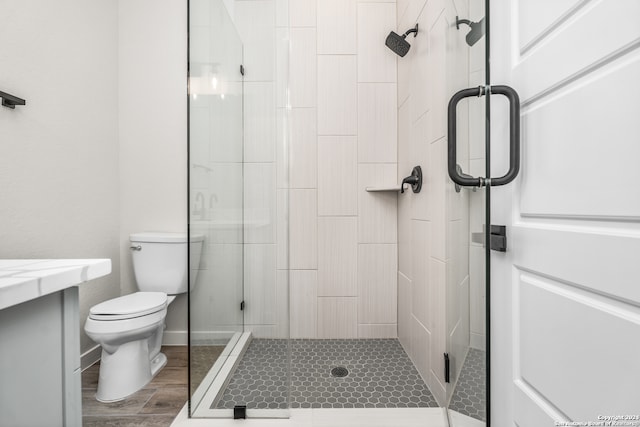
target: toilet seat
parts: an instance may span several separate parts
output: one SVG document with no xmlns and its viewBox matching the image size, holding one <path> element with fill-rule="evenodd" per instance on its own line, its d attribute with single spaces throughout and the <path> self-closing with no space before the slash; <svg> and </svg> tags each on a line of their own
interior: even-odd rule
<svg viewBox="0 0 640 427">
<path fill-rule="evenodd" d="M 89 318 L 94 320 L 105 321 L 111 321 L 131 319 L 149 315 L 166 309 L 168 304 L 167 299 L 167 295 L 163 292 L 138 292 L 112 299 L 101 303 L 94 306 L 90 309 Z"/>
</svg>

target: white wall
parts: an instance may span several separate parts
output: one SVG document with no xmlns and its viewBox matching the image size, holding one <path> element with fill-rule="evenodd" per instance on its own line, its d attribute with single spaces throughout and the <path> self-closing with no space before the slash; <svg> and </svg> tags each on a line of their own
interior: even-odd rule
<svg viewBox="0 0 640 427">
<path fill-rule="evenodd" d="M 142 231 L 167 231 L 186 232 L 187 216 L 187 3 L 182 0 L 123 0 L 118 2 L 118 98 L 120 176 L 119 180 L 120 210 L 119 250 L 122 268 L 120 276 L 122 295 L 136 291 L 129 248 L 129 234 Z M 177 298 L 169 307 L 166 324 L 165 343 L 177 338 L 186 343 L 187 309 L 186 295 Z"/>
<path fill-rule="evenodd" d="M 290 1 L 289 16 L 291 44 L 290 87 L 291 125 L 289 184 L 290 188 L 290 279 L 291 337 L 296 338 L 365 338 L 396 337 L 397 199 L 396 194 L 368 193 L 363 189 L 368 186 L 397 184 L 396 104 L 396 56 L 383 45 L 386 35 L 396 27 L 396 1 L 372 2 L 349 0 Z"/>
<path fill-rule="evenodd" d="M 440 405 L 446 405 L 469 345 L 469 190 L 456 193 L 447 173 L 447 103 L 453 93 L 468 86 L 469 78 L 469 51 L 464 39 L 466 32 L 455 30 L 455 16 L 468 17 L 468 2 L 451 0 L 429 1 L 398 1 L 398 30 L 403 31 L 419 23 L 419 36 L 407 38 L 412 46 L 408 54 L 398 61 L 399 170 L 407 171 L 417 164 L 422 166 L 424 177 L 422 192 L 418 194 L 406 194 L 399 198 L 398 336 L 401 342 Z M 469 170 L 468 130 L 466 126 L 468 109 L 462 102 L 459 107 L 458 150 L 458 161 L 465 171 Z M 443 355 L 447 351 L 452 361 L 452 383 L 444 383 L 444 364 Z"/>
<path fill-rule="evenodd" d="M 2 69 L 0 76 L 0 89 L 26 99 L 27 105 L 12 110 L 0 106 L 0 258 L 111 258 L 113 269 L 110 276 L 80 285 L 80 318 L 85 319 L 91 306 L 103 300 L 120 295 L 118 153 L 117 4 L 107 0 L 89 2 L 74 0 L 14 2 L 2 0 L 0 6 L 3 23 L 0 27 L 0 62 Z M 88 350 L 95 344 L 81 332 L 81 352 Z M 78 326 L 83 331 L 84 321 Z"/>
</svg>

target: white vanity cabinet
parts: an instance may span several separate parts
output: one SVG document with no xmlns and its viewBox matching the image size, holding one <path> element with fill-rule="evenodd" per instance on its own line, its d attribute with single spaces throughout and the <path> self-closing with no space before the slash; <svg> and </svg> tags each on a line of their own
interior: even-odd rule
<svg viewBox="0 0 640 427">
<path fill-rule="evenodd" d="M 69 427 L 82 425 L 80 362 L 80 326 L 78 299 L 78 285 L 110 273 L 112 263 L 107 259 L 94 260 L 0 260 L 0 426 L 15 427 L 27 426 L 44 427 L 64 426 Z"/>
</svg>

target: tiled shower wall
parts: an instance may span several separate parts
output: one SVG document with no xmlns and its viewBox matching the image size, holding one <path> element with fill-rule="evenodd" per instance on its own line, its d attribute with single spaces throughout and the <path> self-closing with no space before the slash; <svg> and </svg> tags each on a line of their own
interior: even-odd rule
<svg viewBox="0 0 640 427">
<path fill-rule="evenodd" d="M 394 193 L 366 193 L 366 186 L 389 186 L 397 184 L 396 56 L 383 45 L 386 35 L 396 27 L 396 2 L 343 0 L 291 0 L 289 11 L 291 46 L 289 93 L 291 123 L 289 192 L 290 216 L 290 304 L 291 336 L 295 338 L 384 338 L 397 336 L 397 197 Z"/>
<path fill-rule="evenodd" d="M 399 195 L 398 216 L 399 267 L 398 272 L 398 334 L 401 342 L 440 405 L 445 406 L 469 345 L 469 190 L 456 193 L 447 173 L 447 103 L 453 93 L 469 85 L 469 50 L 464 41 L 465 32 L 455 30 L 455 16 L 469 17 L 469 0 L 398 0 L 398 30 L 403 31 L 419 23 L 419 36 L 407 38 L 413 46 L 406 57 L 398 60 L 399 179 L 416 164 L 423 167 L 424 181 L 422 193 Z M 465 171 L 469 170 L 469 130 L 467 126 L 468 108 L 463 102 L 458 109 L 458 161 Z M 444 352 L 449 352 L 452 363 L 452 383 L 444 382 Z"/>
<path fill-rule="evenodd" d="M 244 83 L 244 246 L 236 233 L 230 232 L 219 241 L 220 230 L 211 229 L 196 290 L 207 319 L 200 327 L 203 337 L 234 328 L 241 293 L 238 286 L 244 280 L 245 328 L 258 337 L 286 337 L 290 323 L 293 338 L 397 337 L 397 195 L 366 192 L 365 186 L 389 186 L 397 184 L 396 56 L 384 46 L 385 36 L 396 27 L 396 2 L 341 0 L 228 0 L 223 1 L 232 18 L 243 43 Z M 222 205 L 235 194 L 218 188 L 212 203 Z M 220 182 L 231 178 L 217 175 L 210 179 Z M 212 169 L 221 169 L 210 154 Z M 239 159 L 226 159 L 228 169 Z"/>
</svg>

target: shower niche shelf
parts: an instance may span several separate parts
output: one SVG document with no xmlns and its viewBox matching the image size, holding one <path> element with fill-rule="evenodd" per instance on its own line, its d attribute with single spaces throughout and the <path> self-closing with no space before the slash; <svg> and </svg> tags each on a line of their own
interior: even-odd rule
<svg viewBox="0 0 640 427">
<path fill-rule="evenodd" d="M 5 92 L 0 91 L 0 98 L 2 98 L 2 106 L 7 107 L 14 110 L 16 105 L 26 105 L 26 101 L 23 99 Z"/>
<path fill-rule="evenodd" d="M 364 189 L 368 192 L 400 192 L 401 190 L 401 186 L 399 185 L 392 185 L 394 186 L 378 187 L 367 187 Z"/>
</svg>

